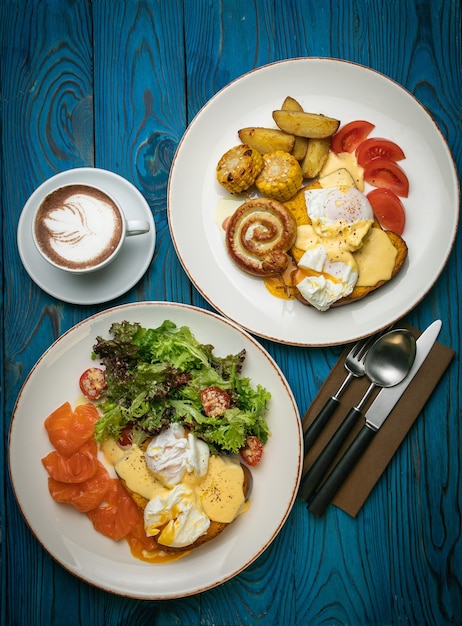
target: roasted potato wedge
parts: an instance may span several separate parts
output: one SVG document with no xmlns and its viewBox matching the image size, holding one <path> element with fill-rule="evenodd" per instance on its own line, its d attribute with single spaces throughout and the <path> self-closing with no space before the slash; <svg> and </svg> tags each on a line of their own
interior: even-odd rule
<svg viewBox="0 0 462 626">
<path fill-rule="evenodd" d="M 280 129 L 289 134 L 310 138 L 323 138 L 331 136 L 336 132 L 340 124 L 339 120 L 320 114 L 306 112 L 304 111 L 282 110 L 275 110 L 272 115 L 275 122 Z"/>
<path fill-rule="evenodd" d="M 284 101 L 281 108 L 282 110 L 286 110 L 303 111 L 303 107 L 301 105 L 297 100 L 290 96 L 287 96 Z"/>
<path fill-rule="evenodd" d="M 303 174 L 305 178 L 314 178 L 319 174 L 328 157 L 331 145 L 331 137 L 315 139 L 317 138 L 306 139 L 307 143 L 307 147 L 305 156 L 301 164 Z"/>
<path fill-rule="evenodd" d="M 262 155 L 271 152 L 279 150 L 291 153 L 293 149 L 295 141 L 295 137 L 280 130 L 261 127 L 248 127 L 239 130 L 238 134 L 241 141 L 256 150 Z"/>
<path fill-rule="evenodd" d="M 301 164 L 306 155 L 308 143 L 308 139 L 304 137 L 298 136 L 295 139 L 294 146 L 292 150 L 293 155 Z"/>
<path fill-rule="evenodd" d="M 307 151 L 308 140 L 306 137 L 296 136 L 294 144 L 292 151 L 293 156 L 300 162 L 304 159 Z M 290 96 L 287 96 L 284 101 L 281 108 L 282 110 L 303 111 L 303 108 L 297 100 Z"/>
</svg>

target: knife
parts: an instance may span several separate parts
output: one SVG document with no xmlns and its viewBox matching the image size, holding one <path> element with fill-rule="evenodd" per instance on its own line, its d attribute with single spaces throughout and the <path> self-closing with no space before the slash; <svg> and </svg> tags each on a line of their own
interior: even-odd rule
<svg viewBox="0 0 462 626">
<path fill-rule="evenodd" d="M 351 470 L 356 464 L 405 391 L 427 357 L 439 334 L 442 324 L 441 320 L 436 320 L 423 332 L 417 341 L 417 349 L 415 361 L 407 377 L 396 386 L 382 389 L 368 410 L 365 416 L 365 424 L 333 469 L 313 499 L 309 507 L 310 512 L 318 516 L 322 515 Z"/>
</svg>

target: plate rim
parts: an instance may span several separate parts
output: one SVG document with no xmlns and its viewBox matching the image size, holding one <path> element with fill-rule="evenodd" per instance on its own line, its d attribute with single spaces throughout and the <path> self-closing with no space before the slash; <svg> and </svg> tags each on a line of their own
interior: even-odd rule
<svg viewBox="0 0 462 626">
<path fill-rule="evenodd" d="M 57 338 L 37 360 L 25 379 L 14 405 L 8 435 L 8 465 L 10 482 L 15 499 L 22 516 L 34 537 L 54 560 L 73 575 L 91 585 L 117 595 L 140 599 L 158 600 L 163 599 L 176 599 L 191 596 L 216 587 L 233 578 L 252 564 L 273 542 L 286 522 L 294 505 L 301 477 L 303 464 L 302 433 L 301 418 L 293 392 L 283 372 L 275 360 L 259 341 L 236 323 L 221 316 L 217 313 L 192 305 L 166 301 L 143 301 L 114 306 L 94 314 L 80 321 Z M 157 593 L 137 593 L 132 590 L 124 591 L 112 587 L 103 581 L 98 582 L 71 568 L 64 558 L 46 544 L 38 534 L 32 522 L 25 514 L 22 498 L 18 494 L 12 459 L 11 444 L 14 437 L 18 410 L 27 387 L 38 369 L 59 347 L 60 342 L 78 331 L 86 325 L 107 317 L 112 319 L 128 309 L 135 311 L 139 307 L 150 309 L 163 309 L 166 313 L 173 308 L 182 312 L 197 314 L 201 317 L 211 317 L 220 325 L 224 324 L 248 340 L 266 361 L 268 365 L 278 377 L 285 391 L 287 401 L 291 405 L 298 435 L 298 463 L 295 481 L 283 515 L 263 546 L 238 568 L 224 574 L 217 580 L 188 590 Z M 139 564 L 133 556 L 134 565 Z M 151 568 L 156 565 L 146 564 Z"/>
<path fill-rule="evenodd" d="M 441 130 L 438 125 L 421 102 L 405 87 L 392 78 L 377 70 L 352 61 L 327 57 L 296 57 L 276 61 L 254 68 L 232 80 L 218 91 L 202 106 L 186 129 L 176 150 L 170 171 L 167 194 L 167 214 L 170 232 L 176 253 L 183 268 L 196 289 L 212 307 L 225 317 L 234 321 L 251 333 L 261 338 L 285 345 L 308 347 L 325 347 L 338 345 L 359 339 L 385 328 L 403 317 L 419 305 L 439 279 L 448 262 L 455 243 L 458 231 L 460 207 L 460 184 L 453 155 Z M 274 67 L 293 64 L 307 65 L 322 64 L 353 67 L 372 75 L 388 83 L 407 97 L 420 111 L 436 132 L 441 146 L 447 155 L 456 203 L 454 218 L 449 244 L 441 258 L 438 269 L 433 278 L 425 287 L 422 293 L 401 311 L 364 332 L 354 332 L 335 341 L 301 341 L 280 336 L 275 333 L 262 332 L 255 323 L 251 324 L 229 312 L 222 301 L 217 302 L 216 293 L 213 298 L 197 276 L 193 274 L 186 261 L 183 257 L 173 225 L 172 210 L 172 198 L 177 163 L 182 150 L 197 122 L 201 120 L 210 106 L 226 92 L 242 81 L 246 80 L 256 73 L 270 70 Z M 355 302 L 347 307 L 353 307 Z M 337 311 L 344 308 L 340 306 Z"/>
</svg>

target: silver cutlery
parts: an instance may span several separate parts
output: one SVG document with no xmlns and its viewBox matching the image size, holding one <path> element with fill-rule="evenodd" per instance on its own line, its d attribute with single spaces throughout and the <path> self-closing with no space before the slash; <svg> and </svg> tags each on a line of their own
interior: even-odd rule
<svg viewBox="0 0 462 626">
<path fill-rule="evenodd" d="M 385 331 L 383 331 L 372 336 L 359 341 L 352 348 L 345 359 L 344 366 L 348 373 L 345 379 L 335 394 L 329 398 L 323 407 L 305 432 L 304 435 L 304 451 L 305 455 L 312 446 L 339 405 L 341 396 L 354 378 L 360 378 L 364 376 L 365 372 L 365 368 L 364 361 L 369 349 L 373 344 Z"/>
<path fill-rule="evenodd" d="M 427 357 L 439 334 L 442 324 L 441 320 L 435 320 L 422 334 L 417 341 L 417 351 L 413 366 L 405 379 L 394 387 L 382 389 L 366 413 L 365 418 L 365 424 L 354 440 L 333 469 L 314 497 L 309 507 L 310 512 L 318 516 L 322 515 L 327 507 L 350 472 L 354 467 L 405 391 L 418 372 Z"/>
<path fill-rule="evenodd" d="M 401 382 L 408 373 L 414 361 L 416 352 L 416 342 L 414 336 L 407 330 L 396 329 L 381 335 L 370 348 L 364 360 L 365 373 L 371 383 L 359 403 L 351 409 L 302 480 L 299 494 L 302 499 L 308 500 L 320 484 L 327 471 L 361 414 L 362 410 L 377 385 L 384 388 L 393 386 Z"/>
</svg>

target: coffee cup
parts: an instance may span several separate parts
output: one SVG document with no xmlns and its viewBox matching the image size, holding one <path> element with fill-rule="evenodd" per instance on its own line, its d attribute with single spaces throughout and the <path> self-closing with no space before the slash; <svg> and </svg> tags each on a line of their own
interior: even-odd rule
<svg viewBox="0 0 462 626">
<path fill-rule="evenodd" d="M 113 261 L 120 251 L 126 237 L 148 233 L 151 225 L 145 220 L 126 220 L 121 207 L 107 192 L 92 185 L 82 184 L 70 184 L 59 187 L 45 196 L 35 211 L 32 227 L 33 240 L 42 257 L 59 269 L 76 274 L 83 274 L 101 269 Z"/>
</svg>

